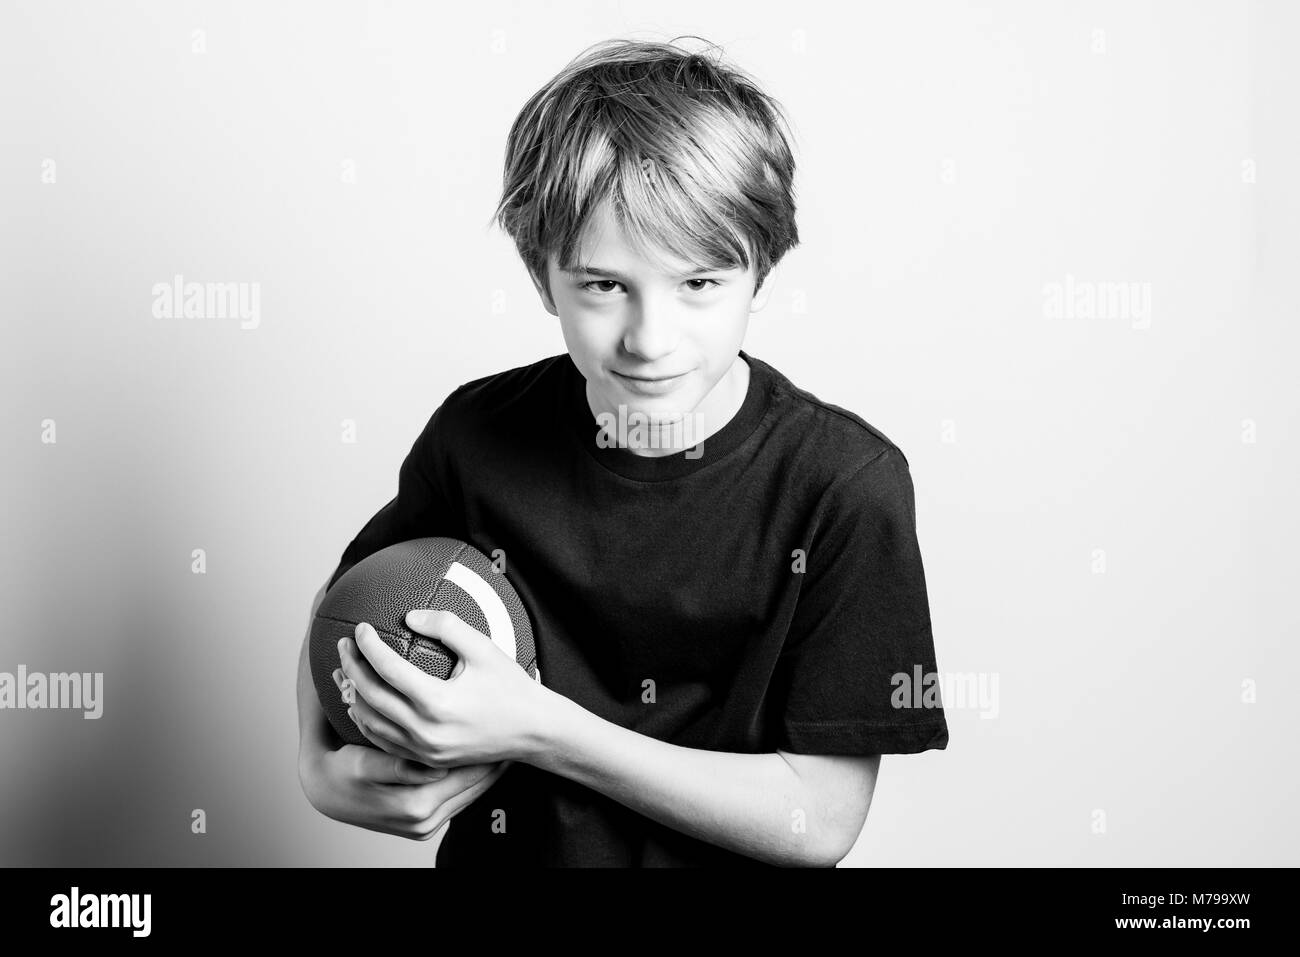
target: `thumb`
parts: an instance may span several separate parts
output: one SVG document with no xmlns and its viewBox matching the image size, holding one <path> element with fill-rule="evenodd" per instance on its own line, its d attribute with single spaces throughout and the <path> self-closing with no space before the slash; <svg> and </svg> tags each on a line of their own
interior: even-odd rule
<svg viewBox="0 0 1300 957">
<path fill-rule="evenodd" d="M 433 768 L 413 760 L 402 758 L 396 758 L 394 764 L 394 777 L 398 783 L 416 785 L 430 784 L 445 778 L 449 772 L 447 768 Z"/>
</svg>

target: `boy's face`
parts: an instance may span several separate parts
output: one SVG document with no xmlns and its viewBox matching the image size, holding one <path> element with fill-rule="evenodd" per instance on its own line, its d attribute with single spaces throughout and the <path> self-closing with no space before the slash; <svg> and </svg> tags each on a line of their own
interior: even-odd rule
<svg viewBox="0 0 1300 957">
<path fill-rule="evenodd" d="M 651 424 L 670 424 L 693 412 L 708 435 L 721 428 L 742 405 L 748 383 L 748 368 L 738 356 L 751 312 L 763 307 L 770 282 L 765 282 L 756 306 L 753 264 L 747 269 L 700 269 L 698 264 L 666 255 L 667 267 L 644 260 L 629 243 L 605 202 L 593 214 L 580 245 L 574 273 L 559 270 L 553 253 L 547 265 L 551 296 L 533 279 L 548 311 L 559 318 L 569 355 L 586 380 L 587 399 L 595 413 L 641 412 Z M 676 450 L 669 448 L 646 454 L 668 454 Z"/>
</svg>

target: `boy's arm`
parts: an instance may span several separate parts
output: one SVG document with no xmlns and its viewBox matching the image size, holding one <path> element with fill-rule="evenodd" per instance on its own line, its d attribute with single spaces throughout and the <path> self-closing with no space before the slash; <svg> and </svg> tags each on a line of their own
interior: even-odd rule
<svg viewBox="0 0 1300 957">
<path fill-rule="evenodd" d="M 376 746 L 437 768 L 508 757 L 571 779 L 673 829 L 762 861 L 795 866 L 832 866 L 849 853 L 868 811 L 881 749 L 870 745 L 879 741 L 891 748 L 915 721 L 885 726 L 853 724 L 847 735 L 836 721 L 812 731 L 807 726 L 778 733 L 771 752 L 755 754 L 686 748 L 650 737 L 603 719 L 557 691 L 530 679 L 517 663 L 450 611 L 413 611 L 405 621 L 415 631 L 441 640 L 464 664 L 450 679 L 430 678 L 387 646 L 370 627 L 339 643 L 343 672 L 357 689 L 350 716 Z M 839 747 L 847 757 L 828 756 Z"/>
<path fill-rule="evenodd" d="M 784 866 L 834 866 L 852 849 L 866 820 L 876 780 L 881 755 L 855 756 L 808 755 L 779 751 L 761 754 L 715 752 L 670 744 L 608 722 L 558 694 L 551 696 L 551 712 L 527 762 L 583 784 L 668 827 L 750 857 Z"/>
<path fill-rule="evenodd" d="M 905 456 L 892 444 L 837 480 L 826 493 L 818 513 L 799 601 L 773 680 L 774 747 L 772 753 L 746 754 L 699 750 L 668 744 L 607 721 L 569 701 L 547 702 L 551 718 L 540 733 L 546 739 L 529 761 L 598 791 L 670 827 L 750 856 L 777 863 L 830 865 L 851 851 L 865 821 L 883 751 L 909 753 L 947 745 L 946 724 L 938 701 L 900 711 L 895 677 L 936 671 L 923 569 L 917 541 L 913 486 Z"/>
<path fill-rule="evenodd" d="M 311 670 L 309 653 L 310 645 L 311 623 L 327 591 L 327 581 L 315 595 L 308 618 L 308 627 L 300 650 L 297 685 L 297 699 L 300 729 L 300 765 L 304 754 L 313 746 L 319 749 L 332 746 L 330 739 L 334 736 L 327 717 L 316 693 Z"/>
</svg>

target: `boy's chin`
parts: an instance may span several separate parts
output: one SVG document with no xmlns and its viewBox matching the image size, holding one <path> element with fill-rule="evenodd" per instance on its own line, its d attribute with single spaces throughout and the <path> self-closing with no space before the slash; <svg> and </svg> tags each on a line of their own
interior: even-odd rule
<svg viewBox="0 0 1300 957">
<path fill-rule="evenodd" d="M 611 397 L 615 411 L 620 407 L 626 408 L 628 414 L 638 412 L 654 420 L 669 420 L 681 417 L 693 412 L 703 398 L 694 389 L 680 389 L 663 395 L 651 396 L 632 394 L 619 390 Z"/>
</svg>

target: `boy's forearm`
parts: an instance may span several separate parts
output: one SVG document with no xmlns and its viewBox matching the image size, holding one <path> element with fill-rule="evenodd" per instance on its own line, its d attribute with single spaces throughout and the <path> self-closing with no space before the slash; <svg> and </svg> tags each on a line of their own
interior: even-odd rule
<svg viewBox="0 0 1300 957">
<path fill-rule="evenodd" d="M 316 742 L 323 740 L 328 741 L 330 730 L 327 717 L 318 699 L 311 670 L 309 656 L 311 623 L 326 591 L 324 585 L 314 598 L 309 618 L 307 631 L 301 646 L 297 676 L 297 701 L 300 729 L 300 749 L 302 742 L 309 740 Z"/>
<path fill-rule="evenodd" d="M 327 724 L 328 720 L 318 700 L 310 668 L 308 653 L 308 640 L 304 640 L 300 655 L 297 682 L 297 700 L 300 730 L 300 743 L 305 740 L 318 740 L 324 732 L 322 724 Z"/>
<path fill-rule="evenodd" d="M 556 693 L 552 699 L 550 715 L 526 759 L 531 764 L 581 783 L 668 827 L 735 852 L 774 864 L 788 866 L 832 866 L 838 860 L 829 849 L 837 845 L 836 836 L 826 833 L 816 814 L 817 803 L 793 768 L 778 753 L 748 754 L 700 750 L 670 744 L 608 722 Z"/>
</svg>

